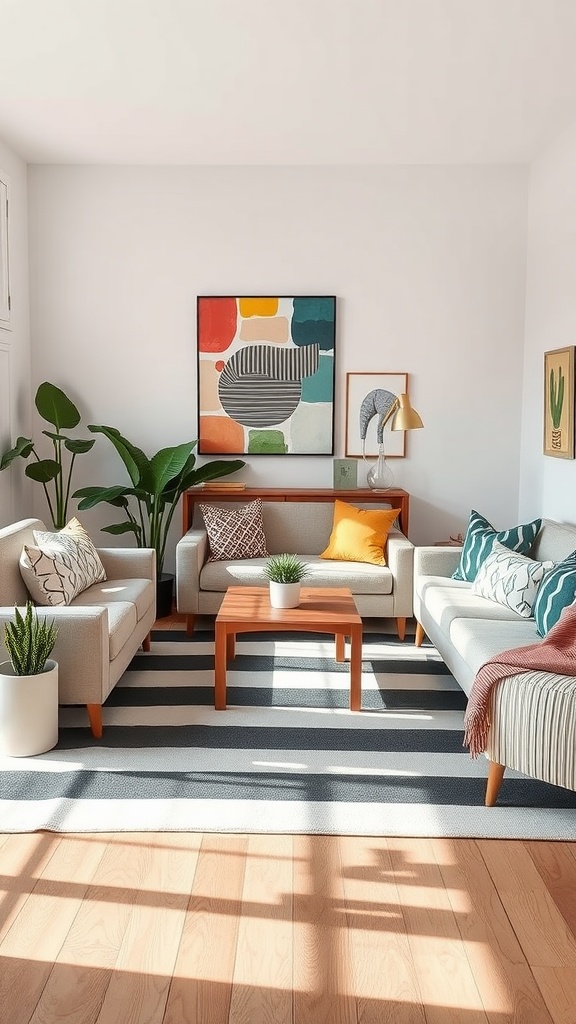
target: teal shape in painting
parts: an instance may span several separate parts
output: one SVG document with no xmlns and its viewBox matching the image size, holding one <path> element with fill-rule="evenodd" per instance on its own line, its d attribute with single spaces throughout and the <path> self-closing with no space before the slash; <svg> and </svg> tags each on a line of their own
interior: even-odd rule
<svg viewBox="0 0 576 1024">
<path fill-rule="evenodd" d="M 250 430 L 248 433 L 248 454 L 286 454 L 288 449 L 282 431 L 276 430 Z"/>
<path fill-rule="evenodd" d="M 334 351 L 335 337 L 335 297 L 294 297 L 293 302 L 293 314 L 291 322 L 291 333 L 294 344 L 300 346 L 317 343 L 322 351 Z"/>
<path fill-rule="evenodd" d="M 321 355 L 317 372 L 311 376 L 302 378 L 302 401 L 310 403 L 328 402 L 329 403 L 333 402 L 333 393 L 334 361 L 333 356 Z"/>
<path fill-rule="evenodd" d="M 334 351 L 334 322 L 310 320 L 299 323 L 292 322 L 291 332 L 293 341 L 296 346 L 303 346 L 315 343 L 319 345 L 321 351 Z"/>
<path fill-rule="evenodd" d="M 293 300 L 293 322 L 304 322 L 309 320 L 328 321 L 334 324 L 335 314 L 335 301 L 334 297 L 295 297 Z"/>
</svg>

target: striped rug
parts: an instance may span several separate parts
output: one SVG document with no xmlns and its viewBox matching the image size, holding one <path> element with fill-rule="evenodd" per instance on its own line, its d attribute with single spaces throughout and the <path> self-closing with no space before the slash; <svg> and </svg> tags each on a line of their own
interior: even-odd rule
<svg viewBox="0 0 576 1024">
<path fill-rule="evenodd" d="M 228 710 L 217 713 L 213 707 L 213 632 L 203 631 L 188 640 L 182 631 L 155 632 L 150 652 L 137 655 L 104 706 L 104 739 L 92 740 L 84 708 L 61 708 L 59 745 L 54 751 L 33 758 L 0 760 L 0 832 L 27 832 L 41 829 L 78 832 L 164 830 L 515 838 L 573 839 L 576 834 L 576 794 L 507 772 L 497 808 L 483 807 L 487 761 L 482 757 L 473 762 L 462 745 L 465 697 L 432 646 L 419 648 L 385 633 L 365 633 L 363 653 L 363 711 L 350 713 L 348 666 L 335 664 L 333 638 L 318 634 L 248 634 L 238 638 L 236 659 L 228 669 Z"/>
</svg>

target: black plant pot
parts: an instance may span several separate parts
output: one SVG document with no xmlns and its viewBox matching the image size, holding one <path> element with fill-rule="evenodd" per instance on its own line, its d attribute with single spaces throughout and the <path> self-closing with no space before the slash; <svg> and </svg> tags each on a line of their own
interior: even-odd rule
<svg viewBox="0 0 576 1024">
<path fill-rule="evenodd" d="M 156 618 L 160 619 L 169 616 L 172 611 L 174 574 L 163 573 L 157 578 L 156 589 Z"/>
</svg>

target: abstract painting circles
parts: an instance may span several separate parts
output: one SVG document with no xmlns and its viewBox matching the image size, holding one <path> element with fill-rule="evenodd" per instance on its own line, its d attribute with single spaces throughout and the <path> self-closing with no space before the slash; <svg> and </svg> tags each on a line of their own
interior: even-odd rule
<svg viewBox="0 0 576 1024">
<path fill-rule="evenodd" d="M 261 454 L 332 455 L 333 449 L 334 358 L 335 352 L 335 296 L 261 297 L 199 296 L 197 309 L 199 442 L 199 454 Z"/>
</svg>

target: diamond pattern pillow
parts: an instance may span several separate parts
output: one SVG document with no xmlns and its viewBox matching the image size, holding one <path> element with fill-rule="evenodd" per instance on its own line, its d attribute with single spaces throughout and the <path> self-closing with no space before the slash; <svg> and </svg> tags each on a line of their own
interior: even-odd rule
<svg viewBox="0 0 576 1024">
<path fill-rule="evenodd" d="M 222 508 L 209 505 L 200 505 L 201 511 L 208 536 L 210 552 L 208 561 L 233 560 L 268 556 L 262 518 L 262 499 L 256 499 L 252 502 L 239 508 Z"/>
<path fill-rule="evenodd" d="M 107 579 L 104 567 L 88 534 L 77 519 L 73 518 L 62 530 L 55 533 L 44 531 L 34 531 L 35 546 L 25 545 L 20 558 L 20 572 L 29 594 L 36 604 L 46 606 L 69 605 L 73 599 L 93 584 Z"/>
<path fill-rule="evenodd" d="M 511 551 L 496 540 L 491 551 L 482 564 L 472 586 L 472 592 L 509 608 L 524 618 L 530 618 L 538 588 L 546 572 L 554 566 L 552 561 L 541 562 Z"/>
<path fill-rule="evenodd" d="M 541 519 L 506 530 L 497 532 L 487 520 L 473 509 L 470 514 L 469 522 L 463 544 L 460 563 L 452 578 L 458 580 L 473 582 L 482 563 L 492 549 L 493 542 L 497 541 L 509 549 L 524 555 L 528 554 L 541 526 Z"/>
<path fill-rule="evenodd" d="M 540 585 L 534 604 L 534 617 L 536 621 L 537 633 L 543 638 L 560 618 L 562 612 L 565 607 L 576 603 L 576 551 L 561 562 L 556 563 L 545 575 Z"/>
</svg>

